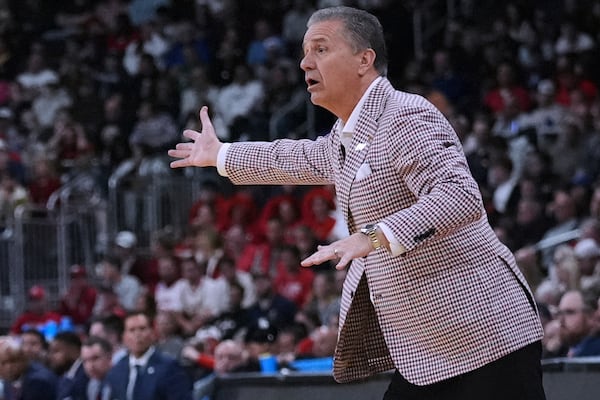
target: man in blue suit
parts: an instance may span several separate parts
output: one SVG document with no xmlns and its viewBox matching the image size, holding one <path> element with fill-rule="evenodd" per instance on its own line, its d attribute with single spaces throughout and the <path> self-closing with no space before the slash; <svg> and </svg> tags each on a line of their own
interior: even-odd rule
<svg viewBox="0 0 600 400">
<path fill-rule="evenodd" d="M 57 393 L 57 400 L 74 400 L 85 399 L 86 389 L 89 379 L 84 370 L 80 356 L 81 348 L 81 340 L 77 334 L 73 332 L 65 331 L 57 334 L 50 343 L 49 348 L 49 366 L 59 377 Z"/>
<path fill-rule="evenodd" d="M 0 378 L 3 382 L 4 386 L 3 390 L 0 394 L 4 400 L 55 400 L 57 392 L 57 378 L 54 373 L 39 363 L 29 361 L 24 353 L 20 342 L 10 337 L 0 338 Z"/>
<path fill-rule="evenodd" d="M 134 312 L 125 317 L 124 326 L 123 341 L 128 351 L 128 356 L 122 358 L 109 372 L 107 381 L 112 390 L 112 399 L 117 400 L 192 400 L 192 387 L 190 378 L 184 370 L 175 359 L 162 353 L 154 347 L 155 339 L 151 319 L 145 314 L 141 312 Z"/>
</svg>

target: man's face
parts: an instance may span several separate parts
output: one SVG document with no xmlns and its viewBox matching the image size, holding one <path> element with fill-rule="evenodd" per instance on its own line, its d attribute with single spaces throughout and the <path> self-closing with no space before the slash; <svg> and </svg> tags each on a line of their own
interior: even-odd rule
<svg viewBox="0 0 600 400">
<path fill-rule="evenodd" d="M 567 292 L 561 299 L 558 308 L 561 330 L 561 336 L 566 343 L 573 345 L 577 343 L 586 336 L 588 335 L 590 327 L 589 322 L 589 312 L 585 309 L 582 297 L 579 293 L 573 292 Z"/>
<path fill-rule="evenodd" d="M 215 373 L 220 374 L 226 373 L 232 371 L 243 363 L 242 349 L 238 346 L 233 344 L 226 343 L 222 343 L 216 347 L 215 352 Z"/>
<path fill-rule="evenodd" d="M 305 34 L 303 44 L 304 56 L 300 64 L 301 69 L 305 72 L 305 79 L 313 104 L 321 106 L 338 115 L 341 109 L 349 113 L 360 97 L 352 96 L 351 90 L 358 88 L 360 64 L 362 55 L 360 51 L 354 55 L 348 39 L 344 37 L 343 25 L 341 21 L 331 20 L 316 23 L 310 26 Z"/>
<path fill-rule="evenodd" d="M 17 380 L 21 376 L 25 370 L 27 366 L 27 362 L 24 354 L 18 352 L 11 349 L 5 348 L 0 348 L 0 379 L 10 382 Z"/>
<path fill-rule="evenodd" d="M 78 354 L 74 354 L 74 350 L 69 346 L 61 341 L 53 340 L 55 341 L 50 342 L 49 348 L 48 361 L 51 368 L 54 372 L 60 375 L 66 372 L 70 368 L 74 361 L 78 358 Z"/>
<path fill-rule="evenodd" d="M 123 337 L 123 341 L 128 351 L 136 357 L 142 356 L 150 347 L 154 342 L 154 334 L 151 327 L 150 322 L 146 316 L 142 315 L 135 315 L 128 317 L 125 321 L 125 327 Z"/>
<path fill-rule="evenodd" d="M 111 354 L 105 352 L 99 344 L 94 344 L 91 346 L 83 346 L 81 352 L 81 358 L 86 374 L 91 378 L 102 380 L 111 368 Z"/>
<path fill-rule="evenodd" d="M 25 333 L 21 335 L 22 347 L 23 351 L 28 359 L 32 360 L 36 359 L 43 358 L 45 350 L 44 351 L 42 340 L 37 335 L 30 333 Z"/>
</svg>

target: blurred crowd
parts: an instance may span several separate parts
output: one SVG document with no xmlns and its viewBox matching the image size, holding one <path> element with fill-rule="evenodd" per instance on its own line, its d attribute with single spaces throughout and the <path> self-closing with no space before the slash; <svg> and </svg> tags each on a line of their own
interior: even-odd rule
<svg viewBox="0 0 600 400">
<path fill-rule="evenodd" d="M 413 49 L 411 17 L 420 4 L 387 0 L 277 0 L 254 2 L 227 0 L 73 0 L 57 2 L 0 0 L 0 230 L 9 225 L 15 208 L 20 204 L 45 205 L 51 194 L 79 173 L 92 174 L 105 189 L 110 175 L 123 173 L 173 175 L 187 172 L 169 170 L 166 150 L 179 140 L 185 127 L 198 128 L 197 109 L 207 103 L 221 140 L 258 140 L 326 134 L 333 117 L 318 109 L 311 128 L 306 126 L 306 89 L 298 66 L 305 23 L 315 8 L 339 4 L 359 6 L 379 16 L 388 35 L 389 77 L 399 88 L 425 96 L 445 114 L 460 137 L 470 168 L 481 189 L 489 219 L 501 240 L 511 249 L 533 289 L 545 329 L 544 357 L 576 357 L 600 355 L 600 102 L 600 0 L 507 1 L 456 1 L 450 17 L 442 5 L 421 9 L 425 24 L 445 20 L 442 30 L 427 37 L 422 49 Z M 164 369 L 147 363 L 177 361 L 165 382 L 181 382 L 182 398 L 210 396 L 215 375 L 236 371 L 261 371 L 261 356 L 274 354 L 277 368 L 299 369 L 298 360 L 330 358 L 334 350 L 343 272 L 326 265 L 303 270 L 298 263 L 318 246 L 348 234 L 338 214 L 332 187 L 229 187 L 215 177 L 206 180 L 184 227 L 167 227 L 154 233 L 150 251 L 140 248 L 135 232 L 119 231 L 97 266 L 72 266 L 69 287 L 57 307 L 51 307 L 45 287 L 29 287 L 27 310 L 16 318 L 8 335 L 0 339 L 0 375 L 6 399 L 107 398 L 129 386 L 123 364 L 141 358 L 145 371 L 158 378 Z M 160 394 L 166 389 L 163 383 L 143 386 Z M 150 397 L 136 392 L 133 399 Z M 26 384 L 33 376 L 39 384 Z"/>
</svg>

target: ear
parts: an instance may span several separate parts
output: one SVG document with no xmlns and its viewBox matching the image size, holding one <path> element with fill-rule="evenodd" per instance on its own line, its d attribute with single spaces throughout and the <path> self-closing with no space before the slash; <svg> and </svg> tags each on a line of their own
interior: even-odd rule
<svg viewBox="0 0 600 400">
<path fill-rule="evenodd" d="M 364 75 L 372 69 L 374 68 L 374 63 L 376 58 L 376 54 L 374 50 L 369 48 L 362 51 L 360 57 L 359 71 L 359 75 Z"/>
</svg>

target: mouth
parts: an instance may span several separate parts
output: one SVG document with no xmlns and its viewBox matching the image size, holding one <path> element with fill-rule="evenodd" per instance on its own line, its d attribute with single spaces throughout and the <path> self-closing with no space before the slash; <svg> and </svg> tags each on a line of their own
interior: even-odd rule
<svg viewBox="0 0 600 400">
<path fill-rule="evenodd" d="M 309 90 L 320 82 L 314 79 L 309 78 L 305 80 L 305 81 Z"/>
</svg>

